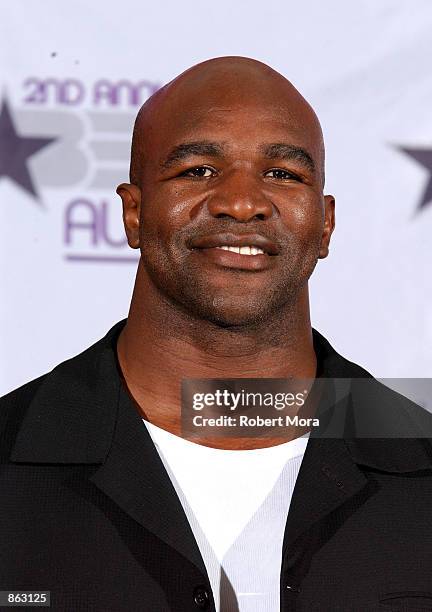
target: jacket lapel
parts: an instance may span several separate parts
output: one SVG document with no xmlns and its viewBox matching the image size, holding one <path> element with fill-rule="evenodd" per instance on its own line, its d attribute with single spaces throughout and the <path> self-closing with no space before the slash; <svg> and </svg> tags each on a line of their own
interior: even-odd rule
<svg viewBox="0 0 432 612">
<path fill-rule="evenodd" d="M 287 520 L 283 548 L 284 553 L 288 550 L 292 550 L 296 540 L 310 528 L 363 489 L 368 484 L 368 480 L 352 459 L 346 445 L 342 439 L 311 438 L 308 442 L 294 490 Z"/>
<path fill-rule="evenodd" d="M 89 479 L 123 509 L 129 516 L 192 562 L 205 575 L 206 571 L 201 555 L 185 513 L 175 490 L 141 417 L 133 406 L 125 390 L 121 388 L 120 392 L 119 411 L 116 429 L 112 445 L 107 459 Z"/>
</svg>

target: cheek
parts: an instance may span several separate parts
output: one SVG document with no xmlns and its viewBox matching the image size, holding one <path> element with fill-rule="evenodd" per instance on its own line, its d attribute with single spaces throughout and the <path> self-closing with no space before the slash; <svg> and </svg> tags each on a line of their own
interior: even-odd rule
<svg viewBox="0 0 432 612">
<path fill-rule="evenodd" d="M 278 206 L 282 222 L 286 228 L 289 234 L 297 236 L 301 240 L 305 242 L 315 242 L 314 238 L 319 239 L 321 235 L 324 221 L 322 197 L 310 190 L 311 191 L 299 191 L 295 194 L 292 194 L 287 203 Z"/>
<path fill-rule="evenodd" d="M 190 211 L 193 204 L 189 195 L 179 188 L 175 188 L 167 184 L 160 184 L 151 189 L 143 190 L 143 203 L 141 219 L 144 233 L 153 233 L 160 240 L 166 241 L 171 235 L 176 233 L 190 222 Z"/>
<path fill-rule="evenodd" d="M 178 231 L 182 224 L 181 216 L 173 203 L 173 200 L 168 197 L 161 197 L 162 194 L 152 194 L 148 193 L 143 197 L 140 222 L 140 232 L 143 239 L 147 244 L 150 242 L 156 243 L 161 246 L 168 243 L 172 235 Z"/>
</svg>

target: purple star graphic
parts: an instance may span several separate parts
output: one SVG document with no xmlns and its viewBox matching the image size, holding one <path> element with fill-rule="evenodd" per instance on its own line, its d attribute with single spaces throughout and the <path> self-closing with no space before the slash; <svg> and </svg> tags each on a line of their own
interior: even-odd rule
<svg viewBox="0 0 432 612">
<path fill-rule="evenodd" d="M 0 177 L 4 176 L 8 177 L 38 200 L 38 194 L 28 168 L 27 163 L 27 159 L 57 139 L 25 136 L 20 135 L 16 130 L 7 101 L 3 100 L 0 116 Z"/>
<path fill-rule="evenodd" d="M 432 149 L 418 149 L 403 147 L 398 147 L 400 151 L 401 151 L 412 158 L 428 170 L 429 174 L 428 181 L 425 188 L 420 202 L 417 208 L 417 212 L 424 210 L 424 208 L 432 203 Z"/>
</svg>

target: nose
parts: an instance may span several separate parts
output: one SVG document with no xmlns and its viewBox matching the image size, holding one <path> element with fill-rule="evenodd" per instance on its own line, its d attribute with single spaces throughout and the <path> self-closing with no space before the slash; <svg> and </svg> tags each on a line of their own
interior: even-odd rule
<svg viewBox="0 0 432 612">
<path fill-rule="evenodd" d="M 209 212 L 213 217 L 218 218 L 230 217 L 240 222 L 247 222 L 255 219 L 265 220 L 271 217 L 273 213 L 273 205 L 265 196 L 261 191 L 261 187 L 253 177 L 247 177 L 244 173 L 236 172 L 221 182 L 207 203 Z"/>
</svg>

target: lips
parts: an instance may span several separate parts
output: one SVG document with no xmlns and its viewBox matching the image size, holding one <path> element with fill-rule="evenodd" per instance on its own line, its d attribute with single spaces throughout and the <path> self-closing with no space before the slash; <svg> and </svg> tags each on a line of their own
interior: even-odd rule
<svg viewBox="0 0 432 612">
<path fill-rule="evenodd" d="M 278 255 L 279 250 L 276 244 L 269 239 L 259 234 L 245 234 L 241 235 L 230 233 L 220 233 L 200 237 L 194 240 L 189 244 L 189 248 L 193 253 L 200 257 L 202 262 L 222 268 L 227 268 L 252 272 L 263 271 L 272 268 L 275 262 L 273 256 Z"/>
<path fill-rule="evenodd" d="M 201 237 L 192 241 L 189 246 L 190 249 L 206 249 L 226 247 L 234 247 L 238 248 L 245 247 L 250 247 L 249 253 L 243 249 L 243 256 L 240 250 L 240 256 L 253 257 L 259 257 L 260 253 L 254 253 L 252 248 L 258 249 L 262 251 L 266 254 L 272 256 L 278 255 L 279 250 L 276 244 L 266 237 L 260 234 L 247 234 L 219 233 Z"/>
</svg>

